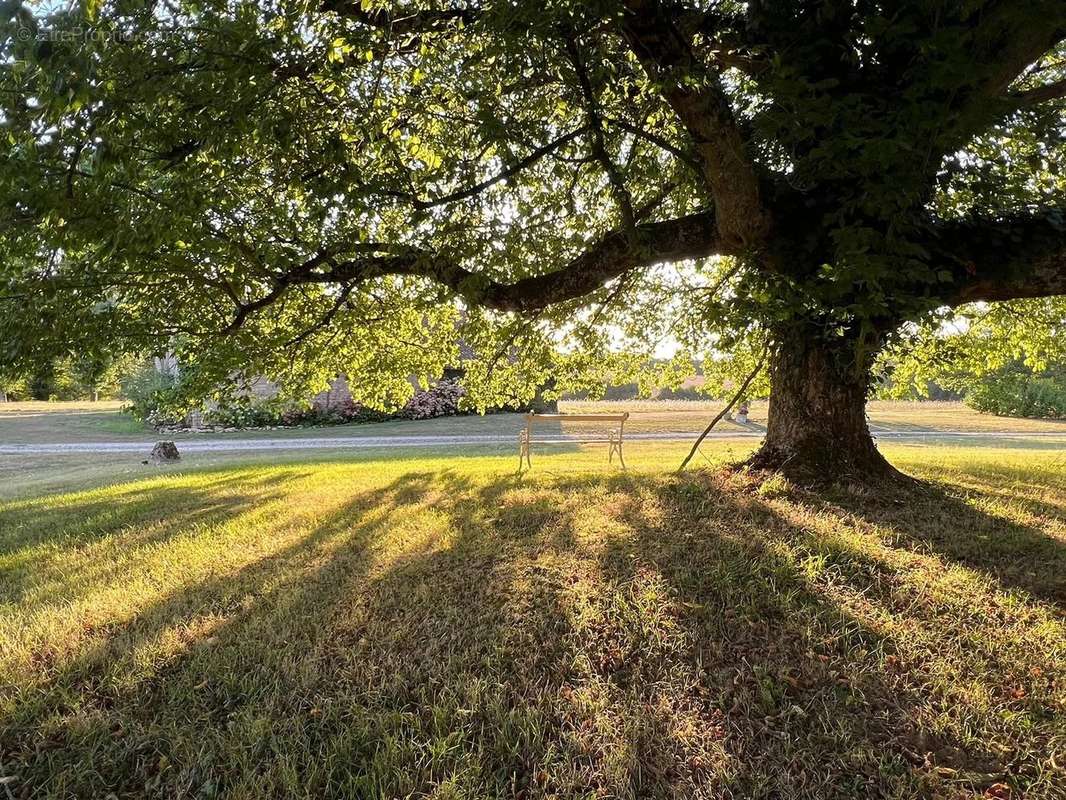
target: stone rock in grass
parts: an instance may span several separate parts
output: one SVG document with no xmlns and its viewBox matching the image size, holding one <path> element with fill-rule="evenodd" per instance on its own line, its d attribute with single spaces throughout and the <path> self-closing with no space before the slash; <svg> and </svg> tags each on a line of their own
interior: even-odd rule
<svg viewBox="0 0 1066 800">
<path fill-rule="evenodd" d="M 161 441 L 156 443 L 152 450 L 148 461 L 143 463 L 152 463 L 158 465 L 166 463 L 173 463 L 180 460 L 180 455 L 174 441 Z"/>
</svg>

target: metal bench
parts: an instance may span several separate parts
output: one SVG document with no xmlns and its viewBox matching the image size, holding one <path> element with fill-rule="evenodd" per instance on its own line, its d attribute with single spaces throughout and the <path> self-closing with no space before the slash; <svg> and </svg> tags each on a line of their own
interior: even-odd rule
<svg viewBox="0 0 1066 800">
<path fill-rule="evenodd" d="M 623 442 L 624 424 L 630 414 L 626 412 L 621 414 L 551 414 L 529 413 L 525 414 L 526 424 L 519 434 L 519 472 L 523 467 L 523 460 L 526 466 L 531 467 L 530 454 L 532 440 L 532 430 L 535 423 L 548 421 L 559 422 L 569 421 L 578 422 L 617 422 L 619 427 L 610 429 L 608 438 L 609 448 L 609 463 L 613 463 L 613 456 L 617 453 L 621 466 L 625 469 L 622 446 Z"/>
</svg>

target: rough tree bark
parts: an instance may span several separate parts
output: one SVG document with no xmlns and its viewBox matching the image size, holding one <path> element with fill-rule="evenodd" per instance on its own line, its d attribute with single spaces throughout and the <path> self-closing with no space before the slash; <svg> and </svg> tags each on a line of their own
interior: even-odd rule
<svg viewBox="0 0 1066 800">
<path fill-rule="evenodd" d="M 804 333 L 802 329 L 778 331 L 776 347 L 771 358 L 771 394 L 767 434 L 761 447 L 746 463 L 754 469 L 780 472 L 799 483 L 868 483 L 872 480 L 895 479 L 902 477 L 878 450 L 869 431 L 865 409 L 871 377 L 870 371 L 874 350 L 857 349 L 855 340 L 846 338 L 831 342 Z"/>
</svg>

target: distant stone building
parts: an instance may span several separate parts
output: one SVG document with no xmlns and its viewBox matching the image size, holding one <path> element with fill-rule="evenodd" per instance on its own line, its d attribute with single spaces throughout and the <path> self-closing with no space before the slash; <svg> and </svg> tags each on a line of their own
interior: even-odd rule
<svg viewBox="0 0 1066 800">
<path fill-rule="evenodd" d="M 310 400 L 310 406 L 326 410 L 352 401 L 352 397 L 346 377 L 341 375 L 330 381 L 328 388 L 314 395 Z M 261 376 L 256 378 L 248 387 L 248 395 L 258 400 L 267 400 L 276 396 L 280 392 L 277 383 Z"/>
</svg>

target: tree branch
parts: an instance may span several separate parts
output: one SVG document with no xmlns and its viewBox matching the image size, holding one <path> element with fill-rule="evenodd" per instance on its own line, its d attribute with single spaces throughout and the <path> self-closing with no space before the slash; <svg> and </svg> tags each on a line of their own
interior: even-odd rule
<svg viewBox="0 0 1066 800">
<path fill-rule="evenodd" d="M 989 127 L 1006 114 L 1032 103 L 1022 95 L 1020 104 L 1010 93 L 1010 87 L 1035 63 L 1055 48 L 1066 36 L 1066 6 L 1058 0 L 1033 0 L 1024 4 L 1012 0 L 989 0 L 977 8 L 974 13 L 955 18 L 953 23 L 962 33 L 967 58 L 972 59 L 972 67 L 949 95 L 944 110 L 944 132 L 937 155 L 946 156 L 964 147 L 973 137 Z M 909 71 L 916 77 L 910 83 L 915 86 L 935 84 L 935 73 L 941 68 L 937 60 L 927 60 L 916 50 L 911 58 L 926 61 L 924 68 Z M 940 159 L 930 159 L 928 163 L 933 164 Z"/>
<path fill-rule="evenodd" d="M 468 187 L 437 198 L 426 200 L 415 197 L 411 199 L 416 209 L 425 210 L 472 197 L 528 168 L 547 156 L 555 152 L 587 131 L 587 125 L 577 129 L 534 150 L 526 156 L 490 178 Z"/>
<path fill-rule="evenodd" d="M 582 56 L 574 38 L 567 38 L 566 43 L 567 52 L 575 70 L 585 103 L 588 126 L 592 134 L 592 147 L 593 153 L 603 166 L 624 226 L 628 232 L 633 229 L 635 222 L 632 199 L 621 174 L 611 157 L 608 151 L 604 134 L 602 112 Z"/>
<path fill-rule="evenodd" d="M 702 172 L 702 162 L 690 153 L 675 145 L 659 135 L 650 132 L 639 126 L 622 119 L 605 117 L 604 122 L 608 125 L 617 127 L 630 133 L 639 138 L 649 142 L 668 152 L 698 172 Z"/>
<path fill-rule="evenodd" d="M 1024 107 L 1066 97 L 1066 78 L 1058 81 L 1008 95 L 1013 104 L 1018 107 Z"/>
<path fill-rule="evenodd" d="M 348 18 L 373 27 L 387 30 L 396 35 L 407 35 L 440 30 L 457 22 L 469 24 L 477 20 L 480 14 L 477 9 L 469 8 L 438 10 L 423 10 L 408 14 L 396 14 L 381 10 L 374 12 L 363 10 L 360 0 L 324 0 L 321 7 L 325 11 L 332 11 L 343 17 Z"/>
<path fill-rule="evenodd" d="M 307 283 L 317 268 L 335 258 L 332 250 L 323 250 L 289 271 L 278 276 L 274 279 L 272 287 L 266 294 L 256 300 L 238 304 L 236 313 L 232 321 L 223 329 L 223 333 L 234 333 L 239 330 L 247 319 L 255 312 L 271 305 L 282 297 L 291 286 L 301 283 Z"/>
<path fill-rule="evenodd" d="M 384 245 L 375 247 L 377 253 L 351 259 L 340 258 L 346 248 L 338 247 L 321 252 L 292 270 L 277 276 L 270 291 L 262 297 L 243 305 L 224 332 L 233 333 L 245 323 L 251 314 L 272 305 L 292 286 L 314 283 L 358 284 L 388 276 L 407 276 L 424 278 L 445 286 L 471 304 L 506 312 L 530 312 L 555 304 L 583 297 L 630 270 L 662 262 L 736 253 L 718 237 L 713 213 L 703 212 L 676 219 L 638 224 L 631 231 L 613 230 L 557 270 L 506 284 L 468 269 L 452 258 L 420 249 L 390 248 Z M 365 247 L 347 248 L 350 253 Z"/>
<path fill-rule="evenodd" d="M 974 220 L 941 224 L 936 227 L 928 248 L 937 260 L 953 273 L 955 280 L 938 298 L 950 306 L 981 301 L 994 301 L 1066 295 L 1066 227 L 1061 210 L 1045 214 L 991 221 Z"/>
<path fill-rule="evenodd" d="M 762 202 L 758 178 L 747 150 L 748 141 L 736 119 L 718 76 L 695 57 L 687 39 L 678 32 L 668 10 L 657 0 L 625 0 L 627 12 L 622 30 L 632 50 L 692 138 L 702 166 L 702 173 L 714 198 L 718 229 L 722 239 L 736 249 L 759 246 L 766 239 L 770 226 L 769 213 Z"/>
<path fill-rule="evenodd" d="M 766 348 L 764 348 L 757 363 L 727 404 L 712 420 L 696 440 L 689 452 L 678 468 L 678 472 L 682 472 L 697 452 L 701 444 L 718 422 L 726 416 L 747 391 L 750 385 L 762 369 L 766 359 Z"/>
<path fill-rule="evenodd" d="M 975 41 L 987 54 L 986 77 L 981 88 L 986 97 L 1002 96 L 1010 85 L 1031 65 L 1051 50 L 1066 37 L 1066 8 L 1057 0 L 1043 0 L 1029 5 L 1022 14 L 1015 0 L 998 0 L 984 13 L 975 33 Z"/>
<path fill-rule="evenodd" d="M 729 252 L 716 233 L 712 213 L 698 213 L 683 218 L 637 225 L 631 234 L 618 230 L 612 231 L 558 270 L 508 283 L 502 283 L 470 271 L 450 259 L 425 253 L 339 263 L 328 276 L 334 280 L 363 279 L 387 275 L 407 275 L 424 277 L 446 286 L 473 304 L 503 311 L 531 311 L 550 305 L 582 297 L 629 270 L 661 262 L 703 257 Z"/>
</svg>

